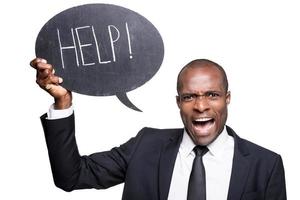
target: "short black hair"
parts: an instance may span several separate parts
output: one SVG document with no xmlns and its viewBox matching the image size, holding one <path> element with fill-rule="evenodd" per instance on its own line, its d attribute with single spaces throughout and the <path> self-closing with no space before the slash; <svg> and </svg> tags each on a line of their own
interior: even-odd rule
<svg viewBox="0 0 300 200">
<path fill-rule="evenodd" d="M 183 71 L 188 68 L 195 67 L 195 68 L 200 67 L 210 66 L 215 67 L 220 71 L 223 78 L 223 85 L 226 93 L 228 91 L 228 87 L 229 87 L 227 76 L 225 71 L 222 66 L 219 65 L 219 64 L 207 59 L 195 59 L 184 66 L 180 71 L 177 78 L 177 92 L 179 93 L 180 90 L 182 86 L 180 79 L 180 77 Z"/>
</svg>

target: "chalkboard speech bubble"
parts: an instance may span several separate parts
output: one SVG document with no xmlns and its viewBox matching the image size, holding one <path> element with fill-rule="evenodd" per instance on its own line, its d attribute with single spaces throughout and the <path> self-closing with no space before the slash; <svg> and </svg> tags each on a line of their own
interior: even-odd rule
<svg viewBox="0 0 300 200">
<path fill-rule="evenodd" d="M 44 58 L 53 65 L 57 75 L 62 77 L 64 81 L 62 85 L 69 90 L 82 94 L 96 96 L 107 96 L 116 95 L 123 104 L 137 111 L 141 111 L 128 98 L 126 93 L 142 85 L 152 78 L 159 69 L 162 63 L 164 55 L 164 48 L 163 41 L 158 31 L 151 22 L 139 14 L 126 8 L 114 5 L 106 4 L 87 4 L 65 10 L 51 18 L 42 28 L 38 35 L 35 48 L 37 57 Z"/>
</svg>

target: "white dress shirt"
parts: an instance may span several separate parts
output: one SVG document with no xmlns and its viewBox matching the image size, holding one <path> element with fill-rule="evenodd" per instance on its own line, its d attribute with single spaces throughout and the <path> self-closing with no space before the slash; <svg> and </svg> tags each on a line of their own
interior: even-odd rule
<svg viewBox="0 0 300 200">
<path fill-rule="evenodd" d="M 203 163 L 205 167 L 206 175 L 206 193 L 207 197 L 206 200 L 226 200 L 228 192 L 230 180 L 232 165 L 233 156 L 234 150 L 234 141 L 233 137 L 229 136 L 225 127 L 222 133 L 217 137 L 215 141 L 207 146 L 209 150 L 203 157 Z M 189 136 L 185 130 L 175 163 L 168 198 L 168 200 L 187 200 L 187 192 L 189 179 L 195 155 L 193 151 L 195 145 L 192 140 Z M 61 110 L 55 110 L 52 105 L 49 110 L 47 114 L 49 120 L 51 120 L 68 117 L 73 113 L 73 106 L 67 109 Z"/>
<path fill-rule="evenodd" d="M 50 108 L 47 113 L 47 119 L 52 120 L 64 118 L 68 117 L 73 114 L 73 106 L 69 107 L 68 109 L 64 109 L 58 110 L 54 109 L 54 105 L 51 105 Z"/>
<path fill-rule="evenodd" d="M 232 165 L 234 149 L 234 141 L 233 137 L 229 136 L 225 127 L 221 134 L 212 143 L 207 146 L 209 150 L 203 157 L 203 163 L 205 167 L 206 175 L 206 193 L 207 197 L 206 200 L 226 200 L 228 192 L 231 174 Z M 195 145 L 192 140 L 189 136 L 185 130 L 183 137 L 175 163 L 169 193 L 168 200 L 186 200 L 187 198 L 188 183 L 195 155 L 193 149 Z"/>
</svg>

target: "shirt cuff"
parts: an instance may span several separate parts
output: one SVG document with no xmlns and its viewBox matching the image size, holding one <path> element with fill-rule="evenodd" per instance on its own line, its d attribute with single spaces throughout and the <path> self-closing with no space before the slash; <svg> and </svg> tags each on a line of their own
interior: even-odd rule
<svg viewBox="0 0 300 200">
<path fill-rule="evenodd" d="M 54 120 L 59 119 L 66 118 L 72 115 L 73 113 L 73 106 L 70 106 L 70 107 L 66 109 L 62 109 L 60 110 L 54 109 L 54 105 L 52 104 L 49 109 L 47 113 L 47 119 L 50 120 Z"/>
</svg>

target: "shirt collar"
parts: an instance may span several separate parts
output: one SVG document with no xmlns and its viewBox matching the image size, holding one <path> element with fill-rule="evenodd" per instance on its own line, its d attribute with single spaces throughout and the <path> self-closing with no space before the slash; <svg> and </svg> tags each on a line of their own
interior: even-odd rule
<svg viewBox="0 0 300 200">
<path fill-rule="evenodd" d="M 223 130 L 219 136 L 210 144 L 206 147 L 209 149 L 209 153 L 213 155 L 214 156 L 216 156 L 221 153 L 226 146 L 226 144 L 228 141 L 229 136 L 225 127 L 224 126 Z M 179 150 L 183 155 L 187 157 L 192 151 L 193 153 L 193 148 L 196 146 L 191 138 L 188 134 L 186 130 L 184 129 L 183 139 L 182 140 Z"/>
</svg>

